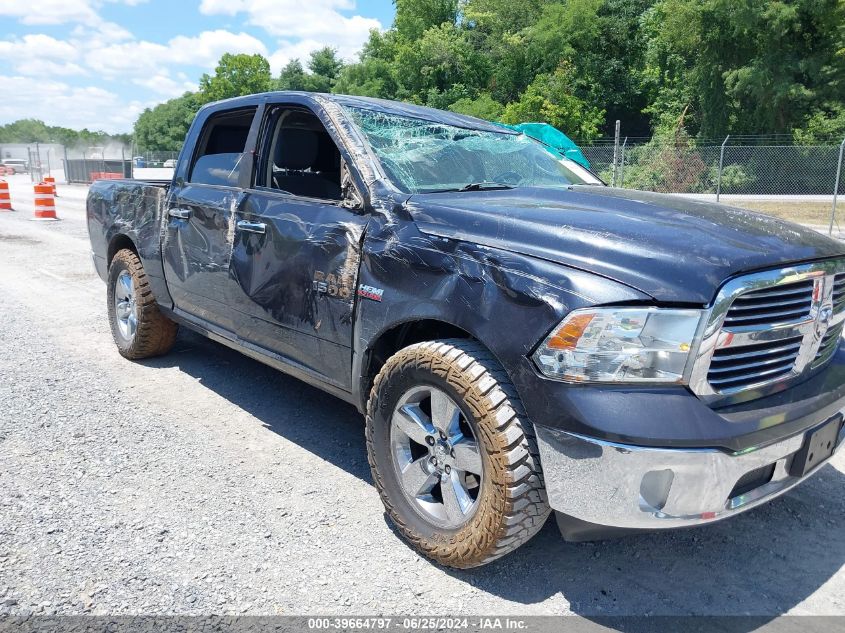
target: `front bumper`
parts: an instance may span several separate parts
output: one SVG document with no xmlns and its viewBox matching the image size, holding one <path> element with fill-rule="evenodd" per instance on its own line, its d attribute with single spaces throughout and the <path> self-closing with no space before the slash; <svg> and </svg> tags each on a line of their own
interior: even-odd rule
<svg viewBox="0 0 845 633">
<path fill-rule="evenodd" d="M 566 540 L 589 540 L 642 530 L 646 531 L 699 525 L 732 516 L 779 496 L 817 471 L 824 462 L 802 477 L 789 475 L 792 456 L 802 447 L 806 433 L 798 434 L 760 448 L 733 453 L 717 449 L 697 448 L 650 448 L 600 440 L 552 428 L 537 426 L 536 431 L 549 503 L 558 514 L 558 523 Z M 839 431 L 834 455 L 842 446 L 845 434 L 845 425 Z"/>
</svg>

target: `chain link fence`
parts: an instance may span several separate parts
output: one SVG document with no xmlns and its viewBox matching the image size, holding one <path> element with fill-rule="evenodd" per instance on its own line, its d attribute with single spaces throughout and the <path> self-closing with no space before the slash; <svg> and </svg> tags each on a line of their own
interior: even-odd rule
<svg viewBox="0 0 845 633">
<path fill-rule="evenodd" d="M 156 151 L 140 150 L 137 148 L 133 148 L 133 152 L 132 159 L 135 166 L 143 168 L 153 168 L 170 167 L 175 166 L 179 153 L 178 151 Z"/>
<path fill-rule="evenodd" d="M 609 184 L 621 187 L 693 196 L 751 209 L 798 222 L 839 230 L 836 205 L 843 206 L 838 197 L 845 195 L 845 178 L 843 174 L 843 153 L 845 142 L 820 145 L 796 145 L 783 142 L 761 142 L 757 139 L 728 137 L 721 142 L 697 142 L 687 137 L 673 139 L 621 139 L 618 143 L 611 141 L 580 145 L 593 170 Z"/>
</svg>

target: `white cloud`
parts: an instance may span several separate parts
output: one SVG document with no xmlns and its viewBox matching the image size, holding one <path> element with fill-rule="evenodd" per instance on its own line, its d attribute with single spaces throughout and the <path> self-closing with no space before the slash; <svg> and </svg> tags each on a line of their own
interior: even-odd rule
<svg viewBox="0 0 845 633">
<path fill-rule="evenodd" d="M 258 39 L 244 32 L 237 33 L 221 30 L 203 32 L 194 37 L 178 36 L 163 44 L 140 40 L 134 40 L 92 48 L 85 55 L 86 63 L 108 77 L 121 76 L 148 76 L 152 73 L 159 74 L 174 65 L 198 66 L 205 69 L 212 69 L 224 52 L 268 55 L 266 46 Z"/>
<path fill-rule="evenodd" d="M 29 25 L 46 25 L 61 24 L 69 22 L 96 23 L 100 18 L 89 2 L 82 0 L 0 0 L 0 15 L 17 18 L 21 23 Z"/>
<path fill-rule="evenodd" d="M 249 24 L 262 28 L 271 35 L 283 38 L 280 50 L 274 53 L 278 61 L 283 58 L 285 48 L 308 52 L 327 45 L 336 47 L 342 57 L 350 60 L 368 38 L 370 30 L 383 28 L 378 20 L 357 15 L 346 17 L 339 11 L 354 9 L 354 2 L 350 0 L 312 0 L 305 2 L 298 0 L 202 0 L 199 11 L 208 15 L 236 15 L 245 12 Z M 310 48 L 303 45 L 307 41 L 319 43 Z"/>
<path fill-rule="evenodd" d="M 85 70 L 74 62 L 78 57 L 78 52 L 76 47 L 70 43 L 42 34 L 28 34 L 19 39 L 8 41 L 0 41 L 0 58 L 18 74 L 33 76 L 61 76 L 85 74 Z"/>
<path fill-rule="evenodd" d="M 71 86 L 65 82 L 20 76 L 0 76 L 0 84 L 6 88 L 4 98 L 0 100 L 0 121 L 11 121 L 21 118 L 37 118 L 51 124 L 77 128 L 85 127 L 104 130 L 108 132 L 121 132 L 129 130 L 137 117 L 147 104 L 136 101 L 124 102 L 113 92 L 94 86 Z"/>
<path fill-rule="evenodd" d="M 0 24 L 5 32 L 11 22 L 14 35 L 0 42 L 0 84 L 3 96 L 0 100 L 0 124 L 22 118 L 35 117 L 54 125 L 103 129 L 110 132 L 130 130 L 138 114 L 145 108 L 196 88 L 200 72 L 211 72 L 223 53 L 258 53 L 268 58 L 274 75 L 293 57 L 306 62 L 311 52 L 328 45 L 336 48 L 342 58 L 353 59 L 373 28 L 383 28 L 377 20 L 352 14 L 356 2 L 349 0 L 201 0 L 198 14 L 185 26 L 196 30 L 161 42 L 135 38 L 129 20 L 124 25 L 105 20 L 99 11 L 109 3 L 131 6 L 141 5 L 148 0 L 0 0 Z M 201 30 L 203 23 L 214 23 L 201 15 L 229 16 L 236 27 Z M 43 27 L 61 25 L 62 36 L 53 28 L 45 33 Z M 153 11 L 144 7 L 133 11 Z"/>
<path fill-rule="evenodd" d="M 188 91 L 195 91 L 198 83 L 190 81 L 184 73 L 179 73 L 176 78 L 171 77 L 168 73 L 163 72 L 151 77 L 139 78 L 133 79 L 133 83 L 168 99 L 179 96 Z"/>
<path fill-rule="evenodd" d="M 102 3 L 95 0 L 0 0 L 0 16 L 6 16 L 18 19 L 22 24 L 31 25 L 52 25 L 70 23 L 74 22 L 95 25 L 102 21 L 96 9 Z M 108 1 L 134 6 L 147 0 L 110 0 Z"/>
</svg>

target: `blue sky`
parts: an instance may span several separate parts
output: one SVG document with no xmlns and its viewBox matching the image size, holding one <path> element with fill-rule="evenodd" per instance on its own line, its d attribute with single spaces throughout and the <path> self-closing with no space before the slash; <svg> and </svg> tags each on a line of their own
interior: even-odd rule
<svg viewBox="0 0 845 633">
<path fill-rule="evenodd" d="M 335 46 L 343 58 L 354 59 L 371 28 L 388 28 L 395 12 L 390 0 L 0 0 L 0 125 L 22 118 L 40 118 L 50 125 L 128 132 L 140 112 L 145 108 L 195 88 L 200 74 L 211 71 L 223 52 L 261 53 L 270 60 L 274 75 L 291 57 L 307 58 L 309 52 L 326 45 Z"/>
</svg>

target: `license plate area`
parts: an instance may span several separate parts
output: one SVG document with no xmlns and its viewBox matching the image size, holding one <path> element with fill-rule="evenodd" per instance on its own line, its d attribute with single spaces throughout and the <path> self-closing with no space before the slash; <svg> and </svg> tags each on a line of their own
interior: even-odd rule
<svg viewBox="0 0 845 633">
<path fill-rule="evenodd" d="M 793 457 L 789 472 L 791 476 L 802 477 L 826 460 L 832 455 L 835 449 L 842 424 L 842 418 L 838 416 L 809 431 L 801 448 Z"/>
</svg>

